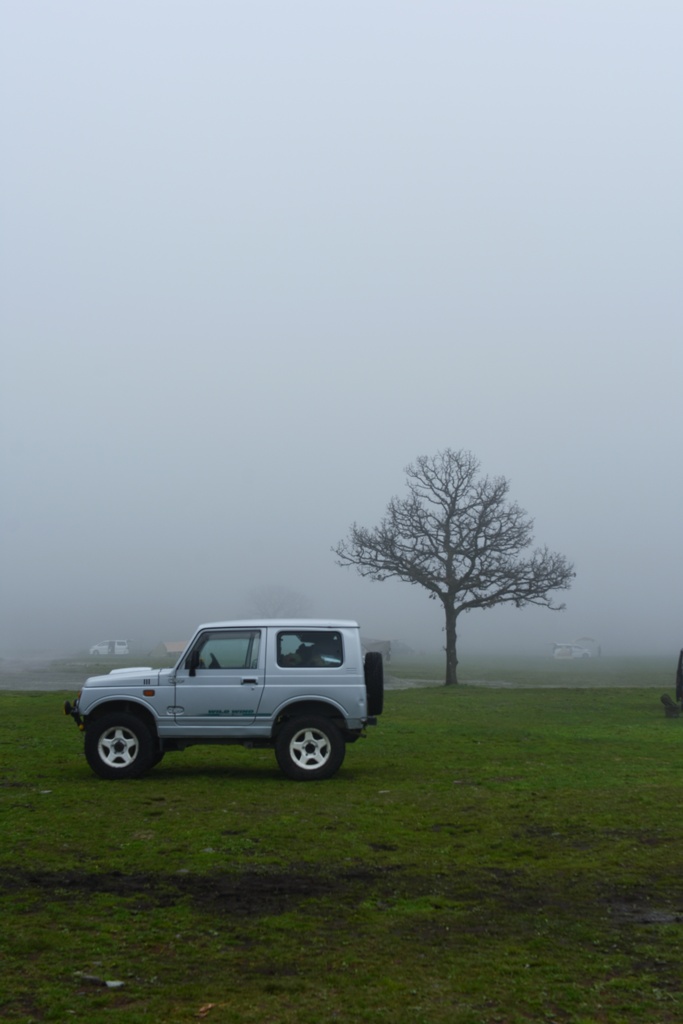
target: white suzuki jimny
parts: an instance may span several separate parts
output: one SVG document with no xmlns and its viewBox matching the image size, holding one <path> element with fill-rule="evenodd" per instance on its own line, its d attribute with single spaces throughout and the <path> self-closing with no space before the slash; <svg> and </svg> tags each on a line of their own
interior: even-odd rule
<svg viewBox="0 0 683 1024">
<path fill-rule="evenodd" d="M 304 620 L 250 620 L 201 625 L 173 669 L 142 668 L 118 669 L 86 680 L 73 705 L 68 700 L 63 708 L 85 734 L 85 757 L 94 772 L 107 780 L 138 777 L 159 763 L 165 753 L 197 744 L 241 744 L 247 747 L 272 747 L 282 773 L 295 780 L 327 779 L 336 773 L 344 760 L 346 744 L 364 735 L 366 725 L 374 725 L 383 708 L 383 666 L 381 654 L 369 652 L 363 657 L 358 623 L 348 621 Z"/>
</svg>

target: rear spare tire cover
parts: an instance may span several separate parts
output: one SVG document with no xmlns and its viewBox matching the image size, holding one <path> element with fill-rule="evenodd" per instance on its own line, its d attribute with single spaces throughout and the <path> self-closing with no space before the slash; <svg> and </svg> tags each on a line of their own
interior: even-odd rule
<svg viewBox="0 0 683 1024">
<path fill-rule="evenodd" d="M 364 662 L 364 670 L 368 709 L 368 713 L 373 716 L 381 714 L 383 709 L 384 692 L 383 662 L 381 653 L 371 651 L 366 654 Z"/>
</svg>

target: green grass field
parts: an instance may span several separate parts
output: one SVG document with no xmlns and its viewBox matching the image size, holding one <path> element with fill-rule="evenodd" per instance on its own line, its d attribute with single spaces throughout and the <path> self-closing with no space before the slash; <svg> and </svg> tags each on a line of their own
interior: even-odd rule
<svg viewBox="0 0 683 1024">
<path fill-rule="evenodd" d="M 463 657 L 458 666 L 459 682 L 466 684 L 487 681 L 525 687 L 598 687 L 617 686 L 658 687 L 673 692 L 676 657 L 597 657 L 584 660 L 555 660 L 550 657 L 506 657 L 500 656 Z M 443 682 L 445 669 L 443 655 L 400 660 L 387 666 L 387 670 L 398 678 L 413 678 L 430 679 L 437 683 Z"/>
<path fill-rule="evenodd" d="M 328 782 L 296 784 L 280 776 L 271 751 L 199 747 L 169 756 L 142 780 L 109 784 L 91 774 L 82 755 L 82 737 L 61 712 L 62 699 L 73 694 L 0 691 L 1 901 L 0 1019 L 7 1021 L 145 1022 L 292 1023 L 426 1022 L 430 1024 L 618 1024 L 672 1024 L 683 1019 L 683 875 L 680 864 L 683 719 L 665 719 L 657 687 L 672 695 L 672 664 L 652 662 L 607 670 L 600 689 L 584 685 L 593 665 L 544 665 L 538 678 L 520 662 L 514 687 L 435 687 L 389 691 L 380 725 L 350 749 L 340 774 Z M 491 666 L 482 665 L 480 679 L 490 679 Z"/>
</svg>

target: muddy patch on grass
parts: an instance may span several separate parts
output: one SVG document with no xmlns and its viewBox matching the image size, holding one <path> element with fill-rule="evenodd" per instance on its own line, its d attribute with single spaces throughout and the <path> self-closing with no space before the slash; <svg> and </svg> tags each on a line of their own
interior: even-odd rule
<svg viewBox="0 0 683 1024">
<path fill-rule="evenodd" d="M 609 891 L 608 885 L 585 892 L 583 901 L 575 890 L 569 896 L 561 886 L 538 886 L 521 871 L 496 868 L 474 873 L 457 871 L 426 877 L 398 865 L 380 865 L 361 863 L 324 870 L 299 864 L 283 871 L 216 872 L 204 875 L 181 871 L 173 874 L 154 873 L 92 872 L 70 870 L 51 872 L 16 870 L 0 878 L 0 893 L 20 894 L 48 901 L 80 901 L 97 896 L 119 897 L 131 910 L 144 911 L 159 907 L 169 907 L 183 901 L 220 915 L 259 917 L 286 913 L 309 901 L 324 903 L 330 900 L 349 909 L 368 901 L 385 908 L 407 900 L 444 900 L 472 907 L 526 915 L 542 911 L 579 917 L 598 915 L 605 923 L 661 925 L 683 921 L 683 905 L 679 900 L 647 898 L 640 892 Z"/>
<path fill-rule="evenodd" d="M 241 916 L 263 916 L 283 913 L 295 907 L 303 900 L 331 897 L 341 900 L 350 900 L 354 891 L 361 900 L 368 886 L 373 886 L 382 876 L 392 872 L 391 868 L 356 867 L 331 874 L 297 869 L 280 872 L 265 872 L 253 871 L 231 874 L 199 875 L 181 872 L 171 875 L 148 873 L 127 874 L 116 872 L 91 873 L 71 870 L 59 872 L 14 871 L 0 880 L 0 893 L 25 893 L 56 901 L 79 899 L 100 895 L 118 896 L 139 910 L 171 906 L 183 899 L 218 912 Z"/>
<path fill-rule="evenodd" d="M 156 873 L 91 872 L 75 870 L 44 872 L 17 870 L 0 878 L 0 893 L 19 895 L 42 906 L 46 902 L 72 902 L 84 905 L 90 898 L 107 897 L 119 900 L 129 911 L 143 912 L 170 907 L 182 902 L 193 905 L 208 915 L 256 918 L 284 914 L 305 905 L 314 913 L 317 907 L 323 916 L 331 905 L 349 910 L 368 903 L 386 909 L 416 899 L 444 898 L 478 906 L 484 903 L 535 911 L 544 901 L 544 896 L 524 885 L 516 872 L 493 869 L 475 875 L 455 870 L 447 875 L 423 876 L 404 866 L 357 862 L 324 869 L 298 864 L 281 871 L 218 872 L 203 874 L 180 871 L 174 874 Z"/>
</svg>

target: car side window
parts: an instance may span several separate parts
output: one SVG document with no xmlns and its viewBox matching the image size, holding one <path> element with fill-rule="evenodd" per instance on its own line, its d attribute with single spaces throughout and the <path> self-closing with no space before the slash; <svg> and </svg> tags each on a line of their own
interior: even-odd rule
<svg viewBox="0 0 683 1024">
<path fill-rule="evenodd" d="M 341 634 L 335 631 L 322 630 L 318 631 L 281 631 L 277 637 L 277 665 L 286 668 L 338 668 L 343 662 L 343 647 Z"/>
<path fill-rule="evenodd" d="M 260 645 L 260 631 L 244 630 L 236 631 L 218 631 L 204 634 L 193 648 L 198 654 L 198 670 L 232 669 L 252 670 L 257 669 Z M 189 668 L 190 656 L 185 660 L 185 667 Z"/>
</svg>

